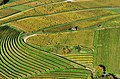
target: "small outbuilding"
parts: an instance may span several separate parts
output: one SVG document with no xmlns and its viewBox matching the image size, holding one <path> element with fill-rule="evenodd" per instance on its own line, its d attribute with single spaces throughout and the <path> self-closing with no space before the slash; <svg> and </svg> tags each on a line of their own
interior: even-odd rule
<svg viewBox="0 0 120 79">
<path fill-rule="evenodd" d="M 73 26 L 75 27 L 71 27 L 69 30 L 75 31 L 78 30 L 78 26 Z"/>
<path fill-rule="evenodd" d="M 68 2 L 73 2 L 75 0 L 65 0 Z"/>
</svg>

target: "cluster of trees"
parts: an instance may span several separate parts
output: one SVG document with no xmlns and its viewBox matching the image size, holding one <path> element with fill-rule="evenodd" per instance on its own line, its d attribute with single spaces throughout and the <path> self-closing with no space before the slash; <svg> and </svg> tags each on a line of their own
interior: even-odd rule
<svg viewBox="0 0 120 79">
<path fill-rule="evenodd" d="M 117 76 L 111 73 L 106 73 L 106 67 L 103 65 L 98 65 L 95 69 L 94 73 L 92 73 L 91 78 L 94 79 L 119 79 L 116 77 Z"/>
<path fill-rule="evenodd" d="M 10 1 L 8 0 L 0 0 L 0 5 L 6 4 L 6 3 Z"/>
</svg>

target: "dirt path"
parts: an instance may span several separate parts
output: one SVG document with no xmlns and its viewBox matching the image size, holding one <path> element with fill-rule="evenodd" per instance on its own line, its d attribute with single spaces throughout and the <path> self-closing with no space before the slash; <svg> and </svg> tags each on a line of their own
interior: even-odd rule
<svg viewBox="0 0 120 79">
<path fill-rule="evenodd" d="M 33 35 L 26 36 L 21 39 L 23 39 L 25 43 L 27 43 L 27 39 L 31 37 L 39 35 L 40 34 L 31 34 Z"/>
</svg>

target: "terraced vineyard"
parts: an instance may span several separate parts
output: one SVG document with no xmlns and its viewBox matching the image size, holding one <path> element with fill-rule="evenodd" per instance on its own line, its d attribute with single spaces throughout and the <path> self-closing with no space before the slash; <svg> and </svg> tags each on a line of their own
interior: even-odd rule
<svg viewBox="0 0 120 79">
<path fill-rule="evenodd" d="M 65 57 L 72 60 L 82 64 L 88 67 L 92 67 L 93 65 L 93 54 L 82 53 L 80 54 L 69 54 L 65 55 Z"/>
<path fill-rule="evenodd" d="M 81 70 L 85 68 L 84 66 L 77 64 L 77 63 L 65 58 L 53 53 L 51 53 L 45 52 L 30 46 L 29 45 L 24 43 L 20 36 L 20 32 L 8 27 L 4 27 L 6 26 L 0 28 L 1 32 L 1 55 L 0 53 L 1 57 L 0 70 L 5 77 L 8 78 L 25 78 L 33 76 L 42 74 L 43 73 L 48 73 L 52 71 L 56 71 L 60 70 L 60 71 L 64 69 L 75 68 L 81 68 Z M 89 74 L 91 73 L 89 71 L 85 69 L 85 72 Z M 79 77 L 82 76 L 83 73 L 81 71 L 81 75 L 79 75 Z M 27 51 L 26 49 L 27 47 Z M 5 35 L 2 35 L 3 34 Z"/>
<path fill-rule="evenodd" d="M 30 37 L 27 39 L 26 40 L 27 42 L 35 45 L 44 46 L 54 46 L 59 44 L 62 45 L 69 46 L 73 46 L 77 45 L 75 46 L 80 45 L 86 47 L 93 48 L 93 43 L 94 31 L 88 30 L 86 31 L 72 32 L 59 33 L 53 34 L 55 33 L 51 34 L 45 34 L 35 35 L 31 37 Z M 86 39 L 85 37 L 89 37 L 88 36 L 90 37 Z M 79 39 L 76 39 L 77 38 Z M 33 41 L 34 40 L 36 41 Z"/>
<path fill-rule="evenodd" d="M 120 56 L 119 52 L 120 42 L 120 18 L 120 0 L 70 0 L 72 1 L 66 0 L 9 0 L 5 3 L 0 0 L 0 58 L 0 79 L 107 79 L 115 79 L 120 76 Z M 110 75 L 110 73 L 113 74 L 114 75 Z"/>
</svg>

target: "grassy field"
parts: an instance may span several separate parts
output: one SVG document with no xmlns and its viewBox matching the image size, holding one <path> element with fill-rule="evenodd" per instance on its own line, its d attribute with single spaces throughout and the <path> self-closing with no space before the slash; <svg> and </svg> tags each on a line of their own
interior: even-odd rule
<svg viewBox="0 0 120 79">
<path fill-rule="evenodd" d="M 120 44 L 119 45 L 120 41 L 120 37 L 119 35 L 120 31 L 120 28 L 115 28 L 113 29 L 99 30 L 95 32 L 95 47 L 94 62 L 94 66 L 101 64 L 105 65 L 107 67 L 107 71 L 110 72 L 120 74 L 120 62 L 119 64 L 120 60 L 119 61 L 120 56 L 119 58 L 120 54 L 119 55 L 120 48 L 119 50 Z"/>
</svg>

